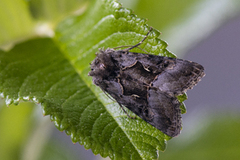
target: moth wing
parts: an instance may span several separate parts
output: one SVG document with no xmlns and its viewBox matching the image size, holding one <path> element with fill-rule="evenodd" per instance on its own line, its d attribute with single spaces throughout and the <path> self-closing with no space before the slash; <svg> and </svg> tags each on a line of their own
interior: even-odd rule
<svg viewBox="0 0 240 160">
<path fill-rule="evenodd" d="M 181 120 L 181 116 L 180 103 L 177 99 L 177 98 L 159 90 L 155 88 L 153 88 L 149 89 L 148 94 L 148 99 L 147 101 L 143 99 L 131 96 L 132 95 L 123 95 L 119 94 L 121 90 L 121 85 L 118 83 L 114 81 L 105 81 L 105 86 L 104 90 L 108 93 L 119 103 L 123 105 L 148 123 L 150 124 L 164 133 L 172 137 L 176 136 L 180 133 L 182 124 Z"/>
<path fill-rule="evenodd" d="M 148 117 L 146 121 L 164 133 L 172 137 L 176 136 L 180 133 L 182 125 L 181 112 L 180 107 L 180 103 L 177 99 L 177 98 L 159 90 L 157 90 L 153 88 L 149 90 L 148 95 L 149 93 L 148 103 L 148 107 L 146 111 L 144 113 L 146 118 L 147 117 Z"/>
<path fill-rule="evenodd" d="M 152 83 L 153 87 L 160 88 L 158 89 L 162 91 L 172 95 L 179 95 L 194 87 L 200 80 L 205 74 L 204 73 L 204 68 L 200 64 L 193 62 L 185 60 L 174 58 L 146 54 L 130 52 L 126 53 L 121 53 L 124 51 L 117 51 L 113 56 L 114 59 L 119 63 L 118 65 L 123 68 L 129 66 L 136 64 L 136 62 L 140 62 L 145 70 L 152 74 L 152 75 L 156 75 L 156 77 Z"/>
<path fill-rule="evenodd" d="M 172 95 L 178 95 L 182 94 L 188 90 L 188 89 L 192 89 L 200 80 L 205 74 L 204 73 L 204 68 L 200 65 L 197 63 L 179 59 L 176 59 L 172 62 L 172 60 L 167 60 L 171 62 L 168 63 L 172 63 L 170 67 L 166 67 L 166 68 L 162 73 L 158 75 L 156 79 L 153 81 L 152 86 L 158 88 L 162 91 L 166 92 Z"/>
<path fill-rule="evenodd" d="M 104 84 L 105 85 L 100 85 L 100 88 L 107 92 L 110 95 L 119 103 L 123 105 L 133 112 L 137 115 L 139 116 L 141 114 L 143 106 L 147 106 L 147 103 L 146 99 L 138 98 L 131 95 L 123 95 L 122 92 L 122 87 L 119 82 L 113 81 L 108 81 L 104 80 L 102 84 Z"/>
<path fill-rule="evenodd" d="M 201 79 L 205 74 L 204 75 L 204 70 L 203 66 L 197 63 L 185 60 L 174 58 L 160 56 L 150 55 L 149 54 L 133 53 L 131 53 L 131 52 L 127 55 L 131 57 L 137 54 L 137 56 L 136 60 L 140 62 L 144 67 L 154 74 L 157 75 L 155 79 L 152 83 L 152 86 L 160 89 L 161 91 L 166 92 L 172 95 L 178 95 L 182 94 L 188 90 L 188 89 L 192 89 Z"/>
</svg>

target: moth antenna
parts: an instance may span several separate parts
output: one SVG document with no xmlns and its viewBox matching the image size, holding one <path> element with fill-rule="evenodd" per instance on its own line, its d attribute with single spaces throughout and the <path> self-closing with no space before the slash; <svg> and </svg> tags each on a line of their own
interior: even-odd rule
<svg viewBox="0 0 240 160">
<path fill-rule="evenodd" d="M 143 42 L 147 37 L 152 30 L 152 27 L 150 27 L 150 29 L 144 38 L 137 44 L 131 47 L 124 50 L 124 51 L 128 51 L 132 49 L 137 47 L 143 43 Z"/>
<path fill-rule="evenodd" d="M 143 49 L 139 47 L 135 47 L 137 48 L 148 54 L 150 54 L 150 53 Z"/>
<path fill-rule="evenodd" d="M 132 46 L 130 45 L 123 45 L 125 46 L 120 46 L 112 48 L 114 49 L 114 50 L 119 48 L 130 47 Z"/>
<path fill-rule="evenodd" d="M 114 49 L 128 47 L 133 47 L 131 45 L 127 45 L 125 46 L 121 46 L 113 48 Z M 137 46 L 135 47 L 137 48 L 148 54 L 150 53 L 145 50 Z"/>
</svg>

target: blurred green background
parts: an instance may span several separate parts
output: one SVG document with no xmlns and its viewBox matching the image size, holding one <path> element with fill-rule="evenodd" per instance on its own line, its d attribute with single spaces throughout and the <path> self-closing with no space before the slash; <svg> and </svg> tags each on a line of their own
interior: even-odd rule
<svg viewBox="0 0 240 160">
<path fill-rule="evenodd" d="M 183 117 L 183 130 L 181 135 L 169 141 L 165 152 L 160 152 L 160 159 L 181 159 L 185 160 L 189 159 L 212 159 L 228 159 L 237 160 L 240 156 L 240 121 L 239 84 L 240 76 L 239 71 L 240 65 L 239 61 L 240 39 L 240 1 L 236 0 L 185 0 L 181 1 L 173 0 L 166 1 L 160 0 L 154 0 L 150 1 L 144 0 L 121 0 L 122 6 L 132 9 L 137 16 L 147 18 L 150 25 L 162 32 L 161 38 L 169 43 L 169 49 L 179 57 L 197 62 L 203 65 L 206 70 L 206 76 L 199 85 L 187 93 L 189 98 L 185 103 L 188 111 Z M 41 106 L 28 102 L 21 103 L 17 106 L 12 105 L 6 108 L 3 98 L 0 103 L 0 159 L 6 160 L 27 159 L 31 160 L 50 159 L 67 160 L 101 159 L 100 155 L 94 156 L 90 150 L 86 151 L 83 146 L 76 144 L 72 144 L 70 137 L 65 134 L 58 131 L 48 117 L 42 117 Z M 30 1 L 18 0 L 0 0 L 0 44 L 3 49 L 8 49 L 14 44 L 25 40 L 35 36 L 53 36 L 53 30 L 57 23 L 73 12 L 83 12 L 88 6 L 89 2 L 85 0 L 61 0 L 57 1 L 51 0 L 34 0 Z"/>
</svg>

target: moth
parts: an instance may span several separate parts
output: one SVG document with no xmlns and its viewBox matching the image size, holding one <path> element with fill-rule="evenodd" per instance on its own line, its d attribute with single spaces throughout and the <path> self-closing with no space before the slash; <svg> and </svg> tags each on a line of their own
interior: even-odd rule
<svg viewBox="0 0 240 160">
<path fill-rule="evenodd" d="M 91 64 L 91 70 L 88 75 L 92 77 L 93 83 L 98 86 L 116 100 L 116 101 L 121 107 L 126 114 L 123 105 L 133 112 L 145 121 L 161 131 L 165 134 L 172 137 L 179 135 L 182 127 L 180 104 L 176 96 L 184 94 L 188 89 L 192 89 L 200 80 L 205 75 L 203 66 L 197 63 L 181 59 L 159 56 L 148 54 L 130 52 L 130 50 L 139 46 L 145 40 L 152 29 L 152 27 L 145 37 L 137 44 L 126 49 L 121 50 L 117 50 L 109 48 L 105 50 L 101 49 L 99 53 L 96 53 L 96 57 Z"/>
</svg>

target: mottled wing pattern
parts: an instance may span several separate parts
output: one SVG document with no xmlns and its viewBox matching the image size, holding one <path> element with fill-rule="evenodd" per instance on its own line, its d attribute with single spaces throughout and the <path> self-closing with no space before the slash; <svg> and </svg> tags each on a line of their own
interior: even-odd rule
<svg viewBox="0 0 240 160">
<path fill-rule="evenodd" d="M 180 103 L 175 96 L 182 94 L 194 86 L 204 76 L 203 67 L 197 63 L 179 59 L 138 53 L 129 52 L 124 50 L 116 51 L 112 49 L 108 49 L 100 52 L 92 63 L 89 75 L 93 77 L 94 84 L 98 85 L 101 89 L 109 94 L 121 105 L 123 105 L 139 116 L 141 118 L 164 133 L 173 137 L 178 135 L 181 130 L 181 116 Z"/>
<path fill-rule="evenodd" d="M 129 66 L 133 65 L 137 61 L 141 63 L 147 71 L 148 70 L 155 75 L 157 74 L 158 76 L 154 83 L 153 82 L 153 87 L 159 88 L 159 89 L 172 95 L 179 95 L 185 93 L 188 89 L 192 89 L 200 80 L 205 74 L 204 73 L 204 68 L 200 64 L 193 62 L 185 60 L 167 57 L 153 55 L 137 53 L 120 51 L 118 51 L 113 54 L 113 59 L 120 63 L 118 65 L 123 68 Z"/>
</svg>

